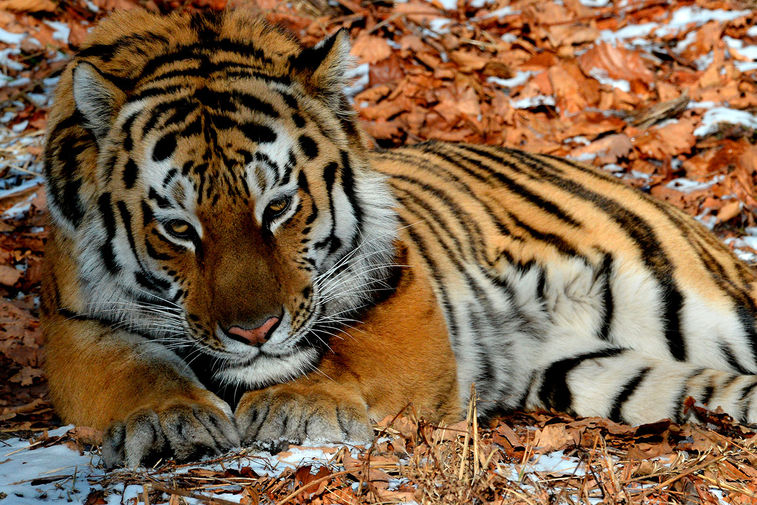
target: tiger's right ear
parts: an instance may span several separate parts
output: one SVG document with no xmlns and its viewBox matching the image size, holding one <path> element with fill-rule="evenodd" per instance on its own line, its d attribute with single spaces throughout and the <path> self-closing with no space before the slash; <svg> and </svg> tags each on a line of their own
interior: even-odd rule
<svg viewBox="0 0 757 505">
<path fill-rule="evenodd" d="M 92 132 L 98 141 L 106 136 L 113 122 L 117 109 L 124 103 L 126 96 L 116 85 L 101 74 L 94 65 L 86 62 L 80 62 L 73 70 L 73 95 L 77 110 L 82 114 L 85 122 L 83 126 Z"/>
</svg>

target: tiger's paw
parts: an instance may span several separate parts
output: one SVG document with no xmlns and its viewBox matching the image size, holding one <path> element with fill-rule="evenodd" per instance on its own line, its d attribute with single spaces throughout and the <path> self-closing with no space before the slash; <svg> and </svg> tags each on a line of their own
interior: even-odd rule
<svg viewBox="0 0 757 505">
<path fill-rule="evenodd" d="M 108 469 L 123 465 L 130 467 L 152 464 L 162 458 L 186 461 L 221 453 L 239 445 L 240 441 L 238 432 L 229 411 L 228 415 L 217 408 L 195 403 L 189 403 L 170 406 L 161 410 L 147 408 L 135 411 L 124 420 L 113 423 L 105 433 L 102 450 L 102 457 L 105 465 Z"/>
<path fill-rule="evenodd" d="M 360 398 L 348 391 L 343 395 L 333 391 L 325 391 L 315 387 L 298 387 L 294 385 L 284 384 L 257 391 L 248 392 L 242 398 L 236 410 L 236 418 L 244 446 L 253 446 L 274 452 L 281 447 L 282 441 L 299 444 L 306 440 L 329 442 L 349 442 L 366 443 L 373 440 L 373 432 L 368 416 L 366 407 Z"/>
</svg>

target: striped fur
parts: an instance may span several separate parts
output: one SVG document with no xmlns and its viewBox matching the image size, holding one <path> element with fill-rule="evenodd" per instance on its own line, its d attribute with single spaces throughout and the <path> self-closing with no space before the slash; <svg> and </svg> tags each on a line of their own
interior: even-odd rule
<svg viewBox="0 0 757 505">
<path fill-rule="evenodd" d="M 475 382 L 484 416 L 515 407 L 555 409 L 640 423 L 667 417 L 683 420 L 682 401 L 689 395 L 749 422 L 757 422 L 757 337 L 754 325 L 754 273 L 693 219 L 591 168 L 565 160 L 497 147 L 427 143 L 394 150 L 369 152 L 342 90 L 349 59 L 346 32 L 340 32 L 310 49 L 244 11 L 162 17 L 136 10 L 103 21 L 64 72 L 51 115 L 45 165 L 52 221 L 42 301 L 52 396 L 61 415 L 70 422 L 112 427 L 106 445 L 110 462 L 137 464 L 164 450 L 183 457 L 219 450 L 237 442 L 309 437 L 327 439 L 368 437 L 368 420 L 392 414 L 410 402 L 435 419 L 455 419 Z M 203 447 L 181 446 L 172 427 L 188 405 L 195 410 L 187 429 L 202 432 Z M 265 341 L 252 345 L 226 330 L 231 327 L 255 327 L 272 317 L 279 318 Z"/>
</svg>

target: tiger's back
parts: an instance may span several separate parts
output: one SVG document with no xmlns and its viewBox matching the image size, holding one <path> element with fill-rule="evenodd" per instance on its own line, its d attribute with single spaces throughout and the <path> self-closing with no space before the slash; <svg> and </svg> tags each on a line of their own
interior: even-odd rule
<svg viewBox="0 0 757 505">
<path fill-rule="evenodd" d="M 707 393 L 711 401 L 720 382 L 726 382 L 718 400 L 738 403 L 744 420 L 752 405 L 739 402 L 753 390 L 754 378 L 735 379 L 732 374 L 748 375 L 757 372 L 755 322 L 754 272 L 700 224 L 674 207 L 654 199 L 597 170 L 567 160 L 504 148 L 431 142 L 373 154 L 373 166 L 388 176 L 399 205 L 400 222 L 408 242 L 418 249 L 446 317 L 452 346 L 457 356 L 459 389 L 464 396 L 473 382 L 478 388 L 484 412 L 521 406 L 548 406 L 639 422 L 650 421 L 649 402 L 666 397 L 668 412 L 659 416 L 683 415 L 675 406 L 689 394 Z M 568 386 L 559 386 L 580 363 L 617 354 L 619 381 L 596 384 L 591 407 L 573 404 Z M 677 364 L 688 372 L 678 380 L 641 382 L 652 370 L 642 356 Z M 621 414 L 621 410 L 638 388 L 636 414 L 632 405 Z M 615 403 L 618 385 L 625 386 L 624 397 Z M 727 372 L 719 378 L 711 369 Z"/>
</svg>

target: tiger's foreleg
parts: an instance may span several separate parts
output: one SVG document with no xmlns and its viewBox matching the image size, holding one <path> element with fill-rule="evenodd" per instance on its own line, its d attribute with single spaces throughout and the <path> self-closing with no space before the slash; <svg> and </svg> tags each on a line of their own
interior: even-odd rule
<svg viewBox="0 0 757 505">
<path fill-rule="evenodd" d="M 229 406 L 202 386 L 188 367 L 175 355 L 161 346 L 136 335 L 114 330 L 95 321 L 68 319 L 60 315 L 51 315 L 43 321 L 46 340 L 46 369 L 53 403 L 65 422 L 106 429 L 102 456 L 108 467 L 120 465 L 136 466 L 165 456 L 184 460 L 227 450 L 240 442 Z"/>
<path fill-rule="evenodd" d="M 525 408 L 551 408 L 584 416 L 599 416 L 636 425 L 668 418 L 683 423 L 688 418 L 684 413 L 684 402 L 689 396 L 713 409 L 721 407 L 740 422 L 757 423 L 757 375 L 746 375 L 707 368 L 688 363 L 659 359 L 628 349 L 601 348 L 594 351 L 575 355 L 547 364 L 535 375 L 527 396 Z"/>
</svg>

